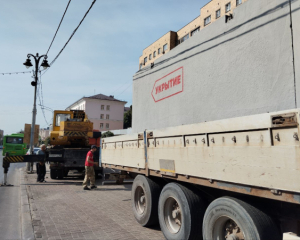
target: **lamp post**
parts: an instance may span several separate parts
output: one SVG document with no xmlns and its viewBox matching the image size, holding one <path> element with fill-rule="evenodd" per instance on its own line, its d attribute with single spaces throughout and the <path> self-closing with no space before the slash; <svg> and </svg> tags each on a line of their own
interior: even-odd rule
<svg viewBox="0 0 300 240">
<path fill-rule="evenodd" d="M 31 154 L 33 154 L 34 138 L 35 127 L 36 115 L 37 110 L 36 109 L 36 94 L 38 78 L 39 62 L 42 59 L 40 58 L 44 58 L 44 59 L 41 65 L 44 69 L 50 67 L 47 60 L 47 55 L 43 55 L 39 56 L 38 52 L 35 57 L 33 54 L 29 54 L 28 53 L 26 62 L 22 64 L 25 65 L 27 69 L 28 68 L 33 66 L 30 59 L 31 57 L 34 59 L 35 63 L 35 80 L 31 82 L 31 85 L 34 86 L 34 100 L 32 116 L 31 132 L 30 141 L 30 150 Z M 30 165 L 28 162 L 26 166 L 27 170 L 28 171 L 32 171 L 32 169 L 30 169 Z"/>
</svg>

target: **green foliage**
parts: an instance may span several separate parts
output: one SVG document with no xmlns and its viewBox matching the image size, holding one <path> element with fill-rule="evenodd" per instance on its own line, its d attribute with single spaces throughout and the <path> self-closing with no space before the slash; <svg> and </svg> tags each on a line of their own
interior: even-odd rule
<svg viewBox="0 0 300 240">
<path fill-rule="evenodd" d="M 44 143 L 47 147 L 48 144 L 50 144 L 50 137 L 47 137 L 44 142 Z"/>
<path fill-rule="evenodd" d="M 114 135 L 112 132 L 108 131 L 104 133 L 100 136 L 103 138 L 115 136 Z"/>
<path fill-rule="evenodd" d="M 130 110 L 125 113 L 124 114 L 124 119 L 123 128 L 126 129 L 132 127 L 132 104 L 130 107 Z"/>
</svg>

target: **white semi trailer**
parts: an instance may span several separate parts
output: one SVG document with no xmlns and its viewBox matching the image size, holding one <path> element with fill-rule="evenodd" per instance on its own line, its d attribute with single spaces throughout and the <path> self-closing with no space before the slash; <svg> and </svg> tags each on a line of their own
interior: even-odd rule
<svg viewBox="0 0 300 240">
<path fill-rule="evenodd" d="M 300 98 L 300 0 L 247 0 L 234 10 L 230 22 L 223 16 L 187 40 L 156 60 L 151 66 L 142 68 L 133 77 L 133 134 L 104 139 L 101 145 L 101 158 L 103 167 L 117 169 L 135 176 L 132 191 L 132 205 L 135 218 L 143 227 L 159 223 L 162 231 L 167 239 L 243 240 L 273 240 L 282 239 L 283 233 L 292 232 L 300 236 L 300 144 L 299 140 Z M 226 1 L 220 1 L 220 7 L 225 6 Z M 203 16 L 215 13 L 203 12 Z M 288 239 L 298 238 L 290 235 Z"/>
<path fill-rule="evenodd" d="M 202 239 L 208 240 L 229 239 L 250 239 L 271 240 L 282 239 L 283 232 L 293 232 L 300 235 L 300 152 L 299 133 L 300 109 L 294 109 L 285 111 L 262 114 L 174 127 L 144 132 L 144 133 L 111 137 L 103 140 L 101 158 L 103 167 L 116 169 L 136 174 L 132 189 L 132 205 L 135 218 L 143 226 L 150 226 L 159 222 L 162 231 L 166 239 Z"/>
</svg>

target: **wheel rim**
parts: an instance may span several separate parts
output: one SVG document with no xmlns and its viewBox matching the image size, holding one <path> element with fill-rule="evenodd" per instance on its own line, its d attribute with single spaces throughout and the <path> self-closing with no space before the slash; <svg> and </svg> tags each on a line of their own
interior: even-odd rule
<svg viewBox="0 0 300 240">
<path fill-rule="evenodd" d="M 142 215 L 145 211 L 146 207 L 146 199 L 144 189 L 140 186 L 138 186 L 135 191 L 135 198 L 134 196 L 135 203 L 135 207 L 138 213 L 138 214 Z"/>
<path fill-rule="evenodd" d="M 177 233 L 180 231 L 182 223 L 182 217 L 180 205 L 179 205 L 177 200 L 175 198 L 171 197 L 169 197 L 166 201 L 164 207 L 164 217 L 165 223 L 171 233 Z"/>
<path fill-rule="evenodd" d="M 218 218 L 214 224 L 213 231 L 213 239 L 216 240 L 245 240 L 244 232 L 243 231 L 237 223 L 232 219 L 226 216 L 220 216 L 222 217 Z"/>
</svg>

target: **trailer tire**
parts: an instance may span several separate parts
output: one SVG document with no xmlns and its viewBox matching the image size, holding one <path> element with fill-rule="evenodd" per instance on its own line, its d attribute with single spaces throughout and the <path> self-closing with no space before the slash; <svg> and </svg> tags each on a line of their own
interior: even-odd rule
<svg viewBox="0 0 300 240">
<path fill-rule="evenodd" d="M 197 194 L 197 190 L 182 185 L 177 183 L 168 183 L 163 189 L 160 196 L 159 201 L 159 208 L 158 210 L 160 227 L 166 239 L 180 240 L 181 239 L 202 239 L 202 224 L 203 218 L 207 204 L 200 196 L 200 194 Z"/>
<path fill-rule="evenodd" d="M 210 204 L 206 211 L 203 222 L 203 239 L 210 239 L 214 240 L 218 239 L 222 240 L 229 239 L 251 239 L 262 240 L 267 239 L 278 240 L 282 239 L 282 235 L 271 217 L 246 202 L 230 197 L 223 197 L 215 200 Z M 227 233 L 227 238 L 224 237 Z"/>
<path fill-rule="evenodd" d="M 132 198 L 132 205 L 134 216 L 138 223 L 143 226 L 149 226 L 153 225 L 158 224 L 158 202 L 161 189 L 160 185 L 155 182 L 149 178 L 142 175 L 138 175 L 134 180 L 132 187 L 131 200 Z"/>
<path fill-rule="evenodd" d="M 68 176 L 69 170 L 64 170 L 63 173 L 64 173 L 64 177 L 67 177 Z"/>
<path fill-rule="evenodd" d="M 56 179 L 57 177 L 57 170 L 53 169 L 50 169 L 50 175 L 51 179 Z"/>
<path fill-rule="evenodd" d="M 95 170 L 95 179 L 102 179 L 102 177 L 103 171 L 101 170 Z M 100 174 L 100 175 L 99 176 L 99 174 Z"/>
<path fill-rule="evenodd" d="M 57 169 L 57 178 L 61 180 L 64 178 L 64 170 L 63 169 L 59 169 L 58 171 Z"/>
</svg>

